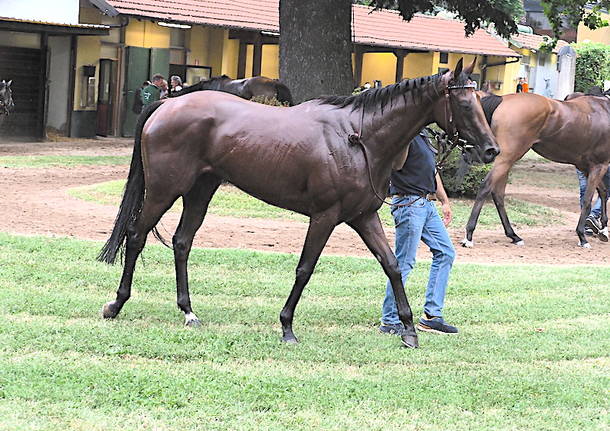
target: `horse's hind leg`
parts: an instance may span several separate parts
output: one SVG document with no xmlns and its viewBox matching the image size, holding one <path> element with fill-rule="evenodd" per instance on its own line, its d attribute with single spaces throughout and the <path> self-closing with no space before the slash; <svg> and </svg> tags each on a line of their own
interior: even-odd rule
<svg viewBox="0 0 610 431">
<path fill-rule="evenodd" d="M 201 225 L 206 214 L 209 203 L 213 195 L 221 183 L 221 179 L 208 173 L 200 177 L 190 191 L 183 196 L 183 210 L 180 222 L 173 238 L 173 242 L 175 263 L 177 290 L 177 306 L 185 313 L 185 325 L 194 327 L 200 325 L 198 318 L 192 311 L 189 293 L 187 265 L 189 255 L 192 245 L 194 235 Z"/>
<path fill-rule="evenodd" d="M 298 265 L 296 271 L 296 279 L 290 294 L 280 314 L 280 321 L 282 326 L 283 336 L 282 341 L 290 343 L 297 343 L 298 341 L 293 332 L 292 325 L 295 308 L 301 296 L 303 289 L 309 280 L 320 255 L 330 236 L 337 223 L 338 213 L 338 208 L 336 206 L 323 213 L 315 215 L 311 217 L 305 241 Z"/>
<path fill-rule="evenodd" d="M 103 318 L 113 318 L 117 316 L 125 303 L 130 298 L 133 274 L 137 259 L 145 245 L 147 235 L 159 221 L 161 217 L 171 206 L 177 197 L 167 198 L 167 195 L 159 194 L 154 194 L 155 198 L 151 198 L 149 193 L 143 204 L 142 210 L 137 220 L 130 225 L 128 229 L 126 241 L 126 251 L 123 272 L 115 300 L 105 304 L 102 309 Z"/>
<path fill-rule="evenodd" d="M 587 178 L 587 185 L 584 197 L 584 204 L 580 216 L 576 230 L 576 232 L 579 238 L 579 246 L 586 248 L 592 248 L 586 239 L 584 231 L 585 222 L 591 210 L 591 203 L 595 190 L 599 187 L 603 176 L 608 168 L 606 164 L 593 166 L 589 171 Z"/>
</svg>

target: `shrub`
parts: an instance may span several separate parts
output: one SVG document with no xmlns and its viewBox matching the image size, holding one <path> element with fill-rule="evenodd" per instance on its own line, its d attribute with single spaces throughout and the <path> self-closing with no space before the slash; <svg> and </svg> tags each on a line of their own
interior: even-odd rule
<svg viewBox="0 0 610 431">
<path fill-rule="evenodd" d="M 492 164 L 473 164 L 469 166 L 464 166 L 462 160 L 462 154 L 461 149 L 455 148 L 447 158 L 443 164 L 443 169 L 439 171 L 445 190 L 450 197 L 475 197 L 485 177 L 491 169 Z M 462 170 L 459 169 L 462 164 Z"/>
<path fill-rule="evenodd" d="M 256 96 L 250 99 L 251 101 L 267 105 L 276 106 L 287 107 L 289 106 L 288 102 L 281 102 L 274 97 L 270 98 L 269 97 L 260 95 L 261 96 Z"/>
<path fill-rule="evenodd" d="M 604 87 L 604 80 L 610 80 L 610 46 L 599 43 L 586 42 L 575 45 L 574 47 L 577 53 L 575 76 L 575 91 L 585 92 L 594 86 Z"/>
</svg>

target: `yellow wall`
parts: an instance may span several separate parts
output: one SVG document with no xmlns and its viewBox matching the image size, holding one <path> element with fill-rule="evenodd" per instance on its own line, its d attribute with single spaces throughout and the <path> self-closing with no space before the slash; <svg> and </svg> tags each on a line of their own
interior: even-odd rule
<svg viewBox="0 0 610 431">
<path fill-rule="evenodd" d="M 362 68 L 362 83 L 368 82 L 372 85 L 375 80 L 381 80 L 383 86 L 395 83 L 396 57 L 393 53 L 366 53 L 363 55 Z"/>
<path fill-rule="evenodd" d="M 253 54 L 253 45 L 247 45 L 246 54 L 245 76 L 247 78 L 252 77 Z"/>
<path fill-rule="evenodd" d="M 279 45 L 263 45 L 262 66 L 261 74 L 267 77 L 277 79 L 279 78 Z"/>
<path fill-rule="evenodd" d="M 237 75 L 237 71 L 239 50 L 239 40 L 235 39 L 229 39 L 229 31 L 224 29 L 223 35 L 223 39 L 222 44 L 223 48 L 222 57 L 221 69 L 221 73 L 229 76 L 235 79 Z"/>
<path fill-rule="evenodd" d="M 99 37 L 87 36 L 80 36 L 77 40 L 76 67 L 74 102 L 74 110 L 96 110 L 96 103 L 92 106 L 85 107 L 82 103 L 82 99 L 84 88 L 85 79 L 83 75 L 82 65 L 96 65 L 96 81 L 94 102 L 97 102 L 97 88 L 99 76 L 99 63 L 101 43 L 100 42 Z"/>
<path fill-rule="evenodd" d="M 211 67 L 213 76 L 221 75 L 223 66 L 224 43 L 225 37 L 229 35 L 225 30 L 216 28 L 200 26 L 193 26 L 187 34 L 189 35 L 187 39 L 187 64 L 194 65 Z"/>
<path fill-rule="evenodd" d="M 129 25 L 126 28 L 125 41 L 126 45 L 147 48 L 170 48 L 170 29 L 166 27 L 163 27 L 154 22 L 143 20 L 130 19 Z"/>
<path fill-rule="evenodd" d="M 403 78 L 408 79 L 425 76 L 429 76 L 437 73 L 436 69 L 433 68 L 435 53 L 431 52 L 425 53 L 410 53 L 405 57 L 403 71 Z"/>
<path fill-rule="evenodd" d="M 581 22 L 578 27 L 577 34 L 577 42 L 579 43 L 587 41 L 602 43 L 610 45 L 610 26 L 603 27 L 596 30 L 592 30 L 587 27 Z M 610 14 L 602 13 L 602 18 L 610 23 Z"/>
</svg>

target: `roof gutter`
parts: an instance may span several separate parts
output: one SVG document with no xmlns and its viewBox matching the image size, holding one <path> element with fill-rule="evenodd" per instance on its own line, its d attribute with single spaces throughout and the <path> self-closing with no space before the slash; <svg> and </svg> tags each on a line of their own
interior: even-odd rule
<svg viewBox="0 0 610 431">
<path fill-rule="evenodd" d="M 500 62 L 485 64 L 481 65 L 481 69 L 486 69 L 490 67 L 502 66 L 505 65 L 519 62 L 520 60 L 520 58 L 514 58 L 516 59 L 509 60 L 503 61 L 505 62 Z"/>
</svg>

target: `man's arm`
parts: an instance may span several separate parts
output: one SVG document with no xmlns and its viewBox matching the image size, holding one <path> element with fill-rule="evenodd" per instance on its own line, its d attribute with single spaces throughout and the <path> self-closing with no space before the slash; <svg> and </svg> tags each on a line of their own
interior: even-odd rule
<svg viewBox="0 0 610 431">
<path fill-rule="evenodd" d="M 441 204 L 441 208 L 443 215 L 443 221 L 445 226 L 447 226 L 451 223 L 452 217 L 452 213 L 449 200 L 445 190 L 440 176 L 437 171 L 436 176 L 436 184 L 437 188 L 436 193 L 438 199 Z"/>
</svg>

